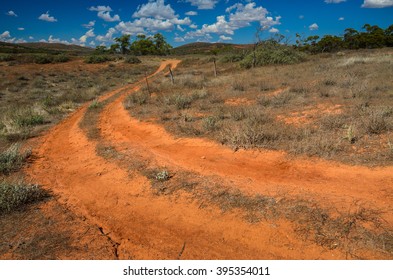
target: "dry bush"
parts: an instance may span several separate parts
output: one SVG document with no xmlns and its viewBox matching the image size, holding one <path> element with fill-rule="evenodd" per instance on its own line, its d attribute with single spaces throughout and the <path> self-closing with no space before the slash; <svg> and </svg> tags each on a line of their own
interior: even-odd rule
<svg viewBox="0 0 393 280">
<path fill-rule="evenodd" d="M 43 200 L 48 197 L 48 193 L 36 185 L 28 185 L 21 181 L 13 183 L 11 183 L 4 181 L 0 181 L 0 214 L 7 213 L 24 206 L 27 204 L 32 203 Z"/>
<path fill-rule="evenodd" d="M 16 171 L 21 168 L 26 159 L 31 155 L 31 151 L 27 150 L 23 152 L 20 151 L 20 145 L 16 143 L 11 145 L 8 149 L 2 152 L 0 152 L 0 175 L 7 175 L 12 172 Z"/>
</svg>

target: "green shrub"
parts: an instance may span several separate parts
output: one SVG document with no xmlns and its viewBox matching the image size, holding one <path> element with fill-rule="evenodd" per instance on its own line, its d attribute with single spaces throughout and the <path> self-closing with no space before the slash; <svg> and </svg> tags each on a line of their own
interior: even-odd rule
<svg viewBox="0 0 393 280">
<path fill-rule="evenodd" d="M 65 54 L 60 54 L 53 57 L 53 62 L 56 63 L 62 63 L 70 61 L 70 57 Z"/>
<path fill-rule="evenodd" d="M 223 57 L 222 57 L 220 61 L 224 63 L 230 63 L 242 61 L 245 57 L 245 54 L 241 53 L 237 53 L 239 54 L 230 54 Z"/>
<path fill-rule="evenodd" d="M 24 205 L 35 202 L 40 201 L 47 197 L 48 197 L 48 193 L 43 190 L 37 185 L 29 185 L 22 182 L 14 183 L 9 183 L 4 181 L 0 181 L 0 213 L 6 213 L 16 209 Z"/>
<path fill-rule="evenodd" d="M 9 54 L 1 54 L 0 57 L 0 62 L 6 62 L 15 60 L 15 57 Z"/>
<path fill-rule="evenodd" d="M 186 109 L 191 107 L 192 101 L 192 97 L 187 95 L 179 94 L 174 94 L 169 97 L 166 102 L 167 102 L 168 105 L 175 105 L 177 109 L 181 110 L 182 109 Z"/>
<path fill-rule="evenodd" d="M 127 99 L 127 101 L 133 104 L 142 105 L 146 104 L 148 101 L 150 97 L 150 96 L 147 92 L 143 91 L 140 91 L 130 95 L 129 96 Z"/>
<path fill-rule="evenodd" d="M 38 125 L 46 123 L 44 118 L 41 114 L 37 113 L 31 108 L 21 108 L 11 113 L 11 119 L 13 123 L 19 127 L 29 127 Z"/>
<path fill-rule="evenodd" d="M 126 63 L 133 64 L 140 64 L 141 62 L 141 60 L 135 56 L 127 56 L 125 60 Z"/>
<path fill-rule="evenodd" d="M 97 100 L 99 99 L 95 99 L 95 101 L 94 99 L 88 107 L 88 109 L 97 109 L 102 107 L 102 103 Z"/>
<path fill-rule="evenodd" d="M 37 54 L 39 55 L 35 55 L 33 58 L 34 63 L 41 64 L 45 64 L 52 63 L 54 61 L 54 57 L 52 55 L 44 54 Z"/>
<path fill-rule="evenodd" d="M 213 116 L 210 116 L 203 119 L 202 124 L 203 128 L 207 131 L 213 131 L 218 129 L 218 120 L 217 118 Z"/>
<path fill-rule="evenodd" d="M 156 173 L 155 178 L 156 180 L 161 182 L 168 181 L 170 178 L 169 172 L 167 170 L 163 170 Z"/>
<path fill-rule="evenodd" d="M 109 61 L 113 61 L 113 58 L 107 55 L 92 55 L 85 58 L 85 63 L 94 64 L 99 63 L 103 63 Z"/>
<path fill-rule="evenodd" d="M 365 126 L 366 130 L 367 133 L 372 134 L 380 134 L 385 132 L 389 130 L 390 129 L 389 112 L 381 110 L 370 110 L 367 114 L 363 119 L 363 122 Z"/>
<path fill-rule="evenodd" d="M 20 151 L 20 145 L 18 144 L 14 144 L 11 146 L 6 150 L 0 153 L 0 174 L 4 174 L 6 175 L 13 171 L 15 171 L 19 169 L 22 165 L 25 160 L 31 155 L 31 151 L 29 150 L 21 154 Z"/>
<path fill-rule="evenodd" d="M 255 62 L 255 66 L 261 66 L 275 64 L 293 64 L 301 62 L 305 60 L 305 54 L 291 47 L 277 44 L 270 43 L 266 43 L 256 49 L 255 54 L 256 61 Z M 252 52 L 243 59 L 240 64 L 244 68 L 251 68 L 253 65 L 254 57 L 254 53 Z"/>
</svg>

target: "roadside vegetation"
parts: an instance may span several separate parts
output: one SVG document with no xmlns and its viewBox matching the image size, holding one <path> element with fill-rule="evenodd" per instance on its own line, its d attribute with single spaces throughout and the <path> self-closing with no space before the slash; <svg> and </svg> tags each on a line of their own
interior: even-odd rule
<svg viewBox="0 0 393 280">
<path fill-rule="evenodd" d="M 1 79 L 0 86 L 0 207 L 1 213 L 9 213 L 35 201 L 40 201 L 48 195 L 39 186 L 25 182 L 22 168 L 31 156 L 31 151 L 26 147 L 26 140 L 36 136 L 62 119 L 86 102 L 91 101 L 90 108 L 97 108 L 101 105 L 96 99 L 103 93 L 108 91 L 112 88 L 132 83 L 138 80 L 140 76 L 155 69 L 156 65 L 154 59 L 144 64 L 138 58 L 130 56 L 105 59 L 98 65 L 83 64 L 83 58 L 72 56 L 66 53 L 49 53 L 0 54 L 0 75 Z M 36 64 L 42 64 L 42 68 L 38 69 Z M 86 56 L 85 60 L 89 62 L 90 56 Z M 92 63 L 97 63 L 94 56 Z"/>
<path fill-rule="evenodd" d="M 301 59 L 292 64 L 293 50 L 287 52 L 287 47 L 270 43 L 270 48 L 263 49 L 264 53 L 274 52 L 280 59 L 265 63 L 266 55 L 257 56 L 257 64 L 266 66 L 247 69 L 241 69 L 245 61 L 250 61 L 252 57 L 234 63 L 226 54 L 216 56 L 218 72 L 218 76 L 214 77 L 214 65 L 209 57 L 197 55 L 184 57 L 181 65 L 175 72 L 175 81 L 173 85 L 169 77 L 153 81 L 150 86 L 151 95 L 145 87 L 140 92 L 129 96 L 124 105 L 136 118 L 149 120 L 154 119 L 172 133 L 180 136 L 193 137 L 206 137 L 233 148 L 233 150 L 259 148 L 287 151 L 291 155 L 313 156 L 341 161 L 352 164 L 362 164 L 372 166 L 393 164 L 390 141 L 393 137 L 393 89 L 389 79 L 393 74 L 393 57 L 389 49 L 356 51 L 308 56 L 300 54 Z M 290 63 L 280 63 L 289 59 Z"/>
</svg>

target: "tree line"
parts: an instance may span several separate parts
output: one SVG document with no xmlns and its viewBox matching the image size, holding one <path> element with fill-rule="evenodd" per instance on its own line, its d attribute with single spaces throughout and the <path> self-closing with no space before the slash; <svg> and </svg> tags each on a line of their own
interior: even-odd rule
<svg viewBox="0 0 393 280">
<path fill-rule="evenodd" d="M 173 47 L 166 42 L 165 38 L 162 34 L 158 33 L 153 36 L 148 36 L 141 34 L 137 35 L 134 41 L 130 43 L 131 35 L 125 34 L 119 37 L 114 39 L 116 43 L 111 45 L 108 49 L 106 46 L 99 46 L 96 48 L 96 52 L 101 53 L 107 53 L 114 54 L 119 53 L 123 54 L 140 55 L 168 55 Z"/>
<path fill-rule="evenodd" d="M 365 24 L 362 28 L 362 32 L 352 28 L 345 29 L 343 36 L 326 35 L 321 38 L 318 36 L 310 36 L 306 38 L 302 38 L 301 34 L 296 34 L 296 47 L 301 50 L 307 51 L 312 53 L 331 52 L 347 49 L 367 49 L 387 47 L 393 47 L 393 25 L 391 25 L 387 28 L 383 29 L 376 25 Z"/>
</svg>

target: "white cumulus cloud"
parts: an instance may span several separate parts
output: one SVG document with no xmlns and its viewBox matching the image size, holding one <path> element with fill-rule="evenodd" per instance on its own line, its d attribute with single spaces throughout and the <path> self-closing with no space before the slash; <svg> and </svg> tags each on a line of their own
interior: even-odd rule
<svg viewBox="0 0 393 280">
<path fill-rule="evenodd" d="M 20 28 L 16 28 L 20 31 L 24 31 L 26 29 L 22 27 L 18 27 Z"/>
<path fill-rule="evenodd" d="M 364 2 L 362 5 L 363 8 L 379 8 L 392 7 L 393 5 L 393 0 L 364 0 Z"/>
<path fill-rule="evenodd" d="M 110 14 L 110 12 L 105 12 L 101 11 L 103 12 L 98 12 L 97 16 L 105 21 L 109 22 L 113 22 L 120 21 L 120 18 L 118 14 L 117 16 L 117 14 L 112 17 Z"/>
<path fill-rule="evenodd" d="M 227 36 L 223 35 L 222 34 L 219 38 L 220 40 L 225 41 L 233 40 L 232 37 Z"/>
<path fill-rule="evenodd" d="M 95 21 L 90 21 L 90 22 L 86 24 L 82 24 L 83 27 L 90 29 L 95 26 L 95 22 L 97 21 L 93 20 Z"/>
<path fill-rule="evenodd" d="M 91 37 L 95 37 L 94 30 L 95 29 L 91 29 L 87 31 L 84 35 L 80 37 L 79 41 L 83 44 L 86 43 L 87 39 Z"/>
<path fill-rule="evenodd" d="M 186 34 L 186 39 L 193 39 L 196 37 L 208 37 L 212 34 L 225 35 L 234 35 L 235 31 L 242 28 L 249 26 L 253 23 L 258 22 L 265 31 L 275 25 L 279 25 L 281 17 L 279 15 L 275 18 L 268 16 L 269 12 L 261 6 L 257 6 L 255 2 L 250 2 L 246 4 L 238 3 L 227 8 L 226 11 L 229 15 L 223 15 L 217 16 L 215 23 L 211 24 L 204 24 L 199 30 L 191 31 Z"/>
<path fill-rule="evenodd" d="M 150 18 L 161 19 L 172 19 L 176 17 L 175 12 L 172 8 L 170 4 L 165 5 L 165 0 L 158 0 L 156 1 L 149 1 L 149 2 L 138 7 L 138 10 L 134 13 L 132 17 L 135 18 L 140 18 L 142 17 L 147 18 L 152 17 Z"/>
<path fill-rule="evenodd" d="M 318 30 L 319 28 L 319 26 L 315 23 L 314 23 L 309 26 L 309 30 L 314 31 L 314 30 Z"/>
<path fill-rule="evenodd" d="M 185 15 L 190 16 L 195 16 L 199 14 L 195 11 L 188 11 L 190 12 L 186 12 Z"/>
<path fill-rule="evenodd" d="M 124 34 L 136 35 L 139 34 L 154 33 L 164 31 L 170 31 L 176 29 L 181 31 L 185 31 L 183 26 L 188 26 L 192 25 L 192 21 L 189 17 L 181 18 L 174 11 L 170 4 L 166 4 L 164 0 L 150 0 L 148 3 L 138 6 L 137 10 L 132 14 L 133 20 L 126 22 L 122 21 L 114 28 Z"/>
<path fill-rule="evenodd" d="M 192 6 L 196 6 L 197 8 L 201 10 L 210 9 L 214 9 L 215 6 L 218 2 L 218 0 L 185 0 L 185 2 L 187 2 L 191 4 Z"/>
<path fill-rule="evenodd" d="M 6 15 L 11 16 L 18 17 L 18 15 L 13 11 L 11 10 L 7 12 Z"/>
<path fill-rule="evenodd" d="M 121 20 L 119 15 L 116 14 L 113 16 L 112 17 L 110 13 L 114 10 L 109 6 L 93 6 L 89 8 L 89 11 L 93 11 L 97 12 L 97 16 L 105 21 L 110 22 L 114 22 L 119 21 Z"/>
<path fill-rule="evenodd" d="M 277 33 L 280 31 L 278 29 L 273 27 L 274 28 L 272 28 L 268 31 L 271 33 Z"/>
<path fill-rule="evenodd" d="M 100 35 L 99 34 L 96 38 L 97 41 L 102 42 L 112 42 L 113 40 L 113 35 L 118 32 L 117 31 L 115 28 L 109 28 L 109 30 L 107 32 L 104 36 Z"/>
<path fill-rule="evenodd" d="M 68 45 L 71 44 L 71 43 L 66 40 L 62 40 L 58 38 L 54 38 L 53 35 L 50 35 L 48 39 L 48 40 L 43 39 L 39 40 L 39 42 L 52 43 L 60 43 Z"/>
<path fill-rule="evenodd" d="M 5 31 L 1 34 L 0 35 L 0 39 L 6 39 L 11 37 L 10 32 L 9 31 Z"/>
<path fill-rule="evenodd" d="M 89 11 L 104 12 L 109 12 L 113 11 L 110 6 L 93 6 L 89 8 Z"/>
<path fill-rule="evenodd" d="M 49 14 L 48 10 L 46 13 L 42 14 L 38 17 L 38 19 L 49 22 L 57 22 L 57 19 L 54 17 L 49 15 Z"/>
</svg>

